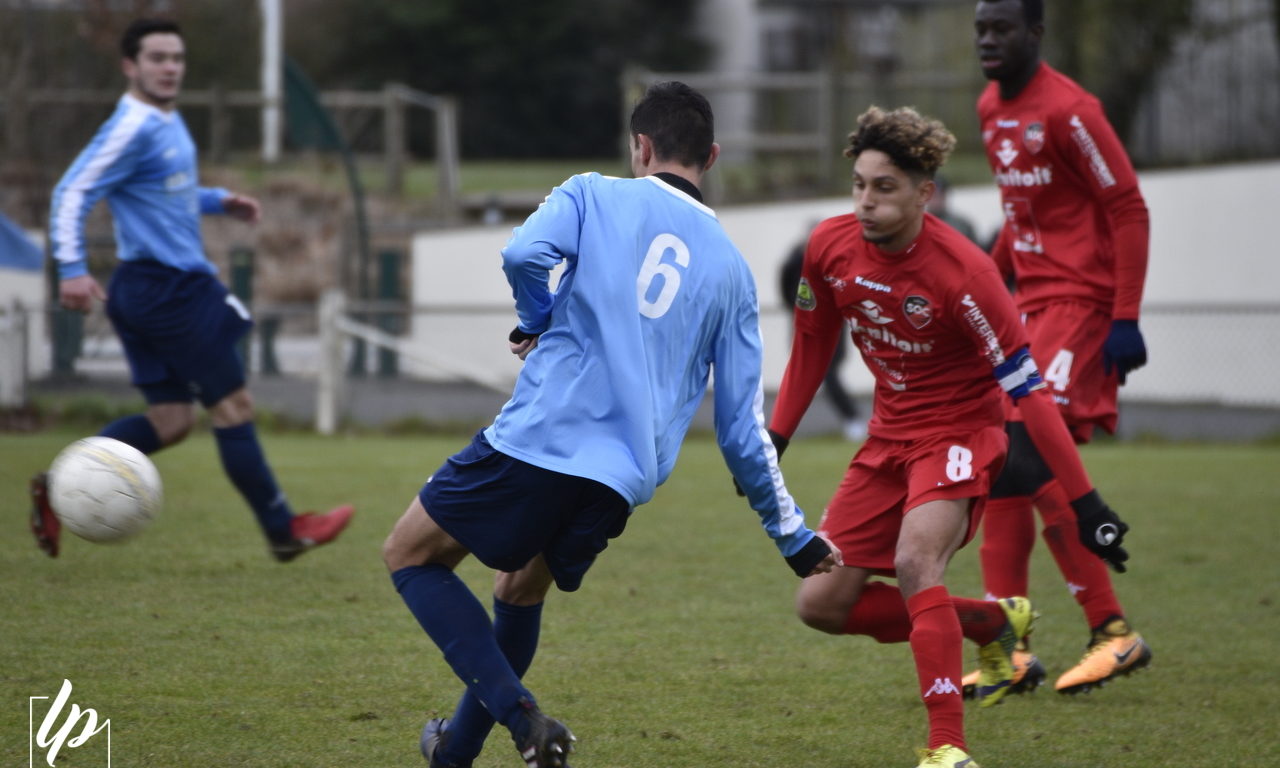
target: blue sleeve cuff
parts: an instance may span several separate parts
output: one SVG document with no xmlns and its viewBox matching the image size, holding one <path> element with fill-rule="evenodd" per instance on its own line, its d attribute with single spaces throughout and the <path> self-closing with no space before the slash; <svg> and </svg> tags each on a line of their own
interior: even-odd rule
<svg viewBox="0 0 1280 768">
<path fill-rule="evenodd" d="M 224 201 L 231 196 L 231 192 L 224 188 L 208 188 L 202 187 L 198 189 L 200 213 L 208 215 L 225 213 Z"/>
<path fill-rule="evenodd" d="M 86 260 L 79 260 L 72 262 L 58 262 L 58 273 L 60 281 L 89 274 Z"/>
</svg>

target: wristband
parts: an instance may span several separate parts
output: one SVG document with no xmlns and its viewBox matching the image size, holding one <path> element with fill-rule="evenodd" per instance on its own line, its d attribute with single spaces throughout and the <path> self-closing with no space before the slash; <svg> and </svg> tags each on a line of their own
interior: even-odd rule
<svg viewBox="0 0 1280 768">
<path fill-rule="evenodd" d="M 516 326 L 509 335 L 509 341 L 513 344 L 519 344 L 532 339 L 537 338 L 540 334 L 524 332 L 519 326 Z"/>
<path fill-rule="evenodd" d="M 789 439 L 781 434 L 771 429 L 767 429 L 768 433 L 775 448 L 778 459 L 780 460 L 784 452 L 789 445 Z"/>
<path fill-rule="evenodd" d="M 831 554 L 831 549 L 825 540 L 815 534 L 801 549 L 794 554 L 785 557 L 786 562 L 799 577 L 803 578 L 812 573 L 815 567 Z"/>
</svg>

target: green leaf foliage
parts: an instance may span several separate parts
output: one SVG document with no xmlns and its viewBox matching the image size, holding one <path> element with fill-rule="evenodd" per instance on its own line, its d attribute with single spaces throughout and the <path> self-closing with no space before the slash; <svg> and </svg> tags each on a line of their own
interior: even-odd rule
<svg viewBox="0 0 1280 768">
<path fill-rule="evenodd" d="M 693 29 L 694 0 L 562 0 L 556 3 L 497 0 L 438 0 L 410 3 L 393 0 L 317 0 L 290 4 L 289 51 L 322 88 L 376 88 L 387 82 L 400 82 L 422 91 L 455 96 L 460 101 L 462 152 L 469 158 L 614 156 L 622 126 L 620 75 L 629 63 L 668 70 L 692 69 L 701 65 L 706 48 Z"/>
</svg>

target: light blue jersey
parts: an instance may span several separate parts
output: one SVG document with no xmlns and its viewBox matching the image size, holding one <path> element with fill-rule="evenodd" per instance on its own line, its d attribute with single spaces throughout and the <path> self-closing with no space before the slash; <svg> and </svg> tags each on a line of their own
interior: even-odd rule
<svg viewBox="0 0 1280 768">
<path fill-rule="evenodd" d="M 716 435 L 727 464 L 784 556 L 796 554 L 813 536 L 782 482 L 775 451 L 765 428 L 760 374 L 762 353 L 754 278 L 710 208 L 659 178 L 619 179 L 592 173 L 572 177 L 558 187 L 513 235 L 503 251 L 503 267 L 514 293 L 520 329 L 542 335 L 525 363 L 511 398 L 485 434 L 492 445 L 504 453 L 545 469 L 604 482 L 634 506 L 647 502 L 672 471 L 684 437 L 715 369 L 714 399 Z M 563 261 L 565 267 L 555 292 L 550 289 L 550 272 Z"/>
<path fill-rule="evenodd" d="M 177 111 L 166 112 L 127 94 L 120 99 L 117 108 L 63 176 L 53 194 L 50 229 L 54 256 L 62 279 L 87 274 L 84 234 L 85 219 L 95 204 L 105 196 L 113 215 L 118 257 L 125 261 L 150 259 L 183 271 L 217 273 L 203 251 L 199 217 L 203 213 L 224 213 L 223 202 L 231 194 L 225 189 L 199 187 L 195 144 Z"/>
</svg>

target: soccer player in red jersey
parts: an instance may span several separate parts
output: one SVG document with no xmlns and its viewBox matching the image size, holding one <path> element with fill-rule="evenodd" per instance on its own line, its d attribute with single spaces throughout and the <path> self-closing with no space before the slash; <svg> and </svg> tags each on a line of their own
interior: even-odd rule
<svg viewBox="0 0 1280 768">
<path fill-rule="evenodd" d="M 988 84 L 977 103 L 985 149 L 1001 193 L 1005 222 L 992 253 L 1004 276 L 1014 279 L 1016 300 L 1025 317 L 1033 354 L 1077 443 L 1088 442 L 1096 426 L 1114 433 L 1117 417 L 1117 389 L 1130 371 L 1146 363 L 1147 351 L 1137 323 L 1148 258 L 1149 218 L 1132 165 L 1096 98 L 1040 60 L 1039 47 L 1043 32 L 1043 0 L 980 0 L 976 8 L 975 45 Z M 1149 664 L 1152 650 L 1127 621 L 1105 566 L 1086 551 L 1071 533 L 1074 517 L 1067 497 L 1044 458 L 1027 437 L 1020 413 L 1009 407 L 1010 459 L 995 483 L 986 510 L 981 558 L 986 591 L 992 596 L 1028 594 L 1028 562 L 1035 538 L 1034 504 L 1043 519 L 1045 540 L 1092 632 L 1082 661 L 1057 679 L 1056 690 L 1065 693 L 1083 692 Z M 1016 669 L 1044 676 L 1038 660 L 1022 647 L 1015 656 Z M 1015 691 L 1030 687 L 1017 680 Z M 976 683 L 976 672 L 965 683 Z"/>
<path fill-rule="evenodd" d="M 967 238 L 924 210 L 936 186 L 933 178 L 956 142 L 943 125 L 906 108 L 886 112 L 874 107 L 860 117 L 844 155 L 853 159 L 854 213 L 827 219 L 815 229 L 806 251 L 796 305 L 793 344 L 769 430 L 781 455 L 820 384 L 841 333 L 848 330 L 877 382 L 868 439 L 854 457 L 823 518 L 820 530 L 842 551 L 845 566 L 808 578 L 797 595 L 797 614 L 808 626 L 831 634 L 867 634 L 881 642 L 910 642 L 931 729 L 920 766 L 975 766 L 965 744 L 961 690 L 962 637 L 978 643 L 982 677 L 977 689 L 983 707 L 995 703 L 1010 690 L 1014 644 L 1029 630 L 1035 615 L 1025 597 L 985 601 L 951 597 L 942 581 L 948 561 L 976 530 L 990 485 L 1004 460 L 1007 444 L 1002 399 L 1022 402 L 1028 430 L 1074 499 L 1080 500 L 1080 532 L 1098 555 L 1120 565 L 1128 556 L 1120 546 L 1126 527 L 1093 490 L 1067 430 L 1028 351 L 1026 330 L 992 260 Z M 870 577 L 897 576 L 897 586 Z"/>
</svg>

